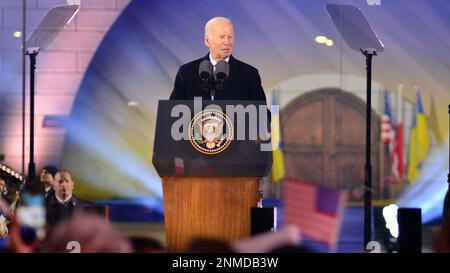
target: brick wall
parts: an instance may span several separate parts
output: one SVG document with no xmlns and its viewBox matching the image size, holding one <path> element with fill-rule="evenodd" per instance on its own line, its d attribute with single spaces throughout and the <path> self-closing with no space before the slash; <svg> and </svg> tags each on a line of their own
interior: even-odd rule
<svg viewBox="0 0 450 273">
<path fill-rule="evenodd" d="M 70 113 L 75 96 L 84 74 L 91 59 L 102 39 L 112 24 L 131 0 L 82 0 L 80 10 L 72 22 L 64 28 L 48 50 L 39 53 L 37 61 L 37 70 L 35 124 L 35 160 L 38 170 L 45 164 L 51 163 L 59 165 L 62 156 L 63 142 L 65 132 L 64 128 L 42 128 L 42 122 L 44 115 L 66 115 Z M 22 0 L 0 0 L 0 7 L 0 79 L 0 154 L 5 154 L 5 163 L 20 171 L 21 167 L 22 117 L 22 74 L 21 38 L 12 37 L 13 32 L 22 30 Z M 27 0 L 27 36 L 31 33 L 52 6 L 66 4 L 66 0 Z M 25 168 L 28 163 L 28 135 L 26 141 L 26 151 Z M 27 109 L 26 132 L 29 133 L 28 117 L 29 113 Z M 29 71 L 28 58 L 26 70 Z M 28 93 L 28 76 L 26 82 Z"/>
</svg>

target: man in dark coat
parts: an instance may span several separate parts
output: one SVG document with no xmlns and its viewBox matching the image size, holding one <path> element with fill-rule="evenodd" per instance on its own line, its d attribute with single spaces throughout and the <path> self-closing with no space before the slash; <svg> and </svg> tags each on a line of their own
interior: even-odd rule
<svg viewBox="0 0 450 273">
<path fill-rule="evenodd" d="M 215 99 L 228 100 L 257 100 L 266 101 L 266 97 L 263 89 L 261 85 L 261 80 L 257 69 L 243 62 L 236 59 L 231 55 L 234 44 L 234 35 L 233 24 L 229 19 L 222 17 L 214 17 L 205 26 L 205 44 L 209 49 L 209 54 L 197 60 L 188 63 L 181 66 L 177 74 L 173 90 L 170 96 L 170 100 L 191 100 L 195 97 L 201 97 L 205 100 L 211 100 L 211 93 L 203 91 L 199 74 L 199 65 L 204 60 L 210 60 L 215 70 L 215 66 L 221 59 L 229 63 L 229 72 L 228 76 L 224 82 L 222 91 L 215 93 Z"/>
<path fill-rule="evenodd" d="M 77 208 L 81 208 L 85 206 L 89 205 L 89 203 L 77 197 L 73 192 L 74 187 L 74 183 L 71 175 L 69 171 L 64 170 L 59 172 L 55 174 L 55 180 L 54 189 L 55 193 L 47 198 L 46 199 L 47 219 L 47 223 L 51 226 L 55 225 L 62 220 L 68 219 Z"/>
</svg>

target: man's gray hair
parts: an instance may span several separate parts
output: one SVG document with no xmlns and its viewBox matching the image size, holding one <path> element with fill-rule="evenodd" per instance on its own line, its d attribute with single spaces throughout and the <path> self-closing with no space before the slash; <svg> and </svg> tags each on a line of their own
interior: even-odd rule
<svg viewBox="0 0 450 273">
<path fill-rule="evenodd" d="M 232 21 L 228 18 L 224 17 L 215 17 L 211 19 L 205 24 L 205 36 L 210 36 L 210 29 L 213 24 L 217 22 L 226 22 L 231 24 L 232 25 L 233 25 Z"/>
</svg>

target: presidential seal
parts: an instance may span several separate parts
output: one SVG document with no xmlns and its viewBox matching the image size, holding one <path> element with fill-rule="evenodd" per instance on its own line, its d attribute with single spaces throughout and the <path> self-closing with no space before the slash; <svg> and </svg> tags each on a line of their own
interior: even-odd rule
<svg viewBox="0 0 450 273">
<path fill-rule="evenodd" d="M 214 109 L 206 110 L 197 113 L 191 121 L 189 127 L 189 131 L 190 141 L 193 147 L 200 152 L 209 155 L 221 153 L 228 147 L 232 140 L 233 136 L 233 128 L 232 123 L 228 116 L 222 112 Z"/>
</svg>

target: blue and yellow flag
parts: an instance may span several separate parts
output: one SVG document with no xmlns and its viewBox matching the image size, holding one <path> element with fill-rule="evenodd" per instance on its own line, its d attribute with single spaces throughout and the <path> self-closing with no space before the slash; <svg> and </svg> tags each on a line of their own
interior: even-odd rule
<svg viewBox="0 0 450 273">
<path fill-rule="evenodd" d="M 427 155 L 429 150 L 430 142 L 428 134 L 427 127 L 426 117 L 423 110 L 420 93 L 417 90 L 417 99 L 416 104 L 413 115 L 412 129 L 411 129 L 409 149 L 408 171 L 407 176 L 410 183 L 414 182 L 420 173 L 420 165 Z"/>
<path fill-rule="evenodd" d="M 273 156 L 272 173 L 272 181 L 277 182 L 281 180 L 285 175 L 285 171 L 284 158 L 282 150 L 281 130 L 280 123 L 279 106 L 276 99 L 275 92 L 272 92 L 272 99 L 271 116 L 272 114 L 271 123 L 271 135 Z"/>
</svg>

